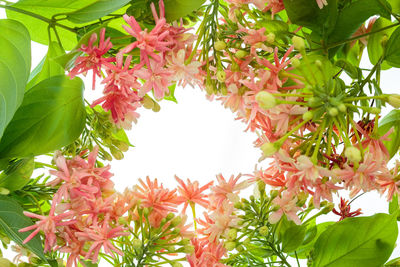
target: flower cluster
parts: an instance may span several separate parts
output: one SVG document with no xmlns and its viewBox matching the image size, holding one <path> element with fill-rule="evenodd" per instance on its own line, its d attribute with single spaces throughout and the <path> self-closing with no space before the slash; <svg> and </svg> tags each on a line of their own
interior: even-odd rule
<svg viewBox="0 0 400 267">
<path fill-rule="evenodd" d="M 136 40 L 121 50 L 114 56 L 110 52 L 113 46 L 109 38 L 105 39 L 105 29 L 101 29 L 98 44 L 95 44 L 98 35 L 94 32 L 89 40 L 88 45 L 84 45 L 78 50 L 85 54 L 76 58 L 74 67 L 70 72 L 71 78 L 79 74 L 86 74 L 89 70 L 93 71 L 93 87 L 94 89 L 96 76 L 100 78 L 105 77 L 102 81 L 104 85 L 103 96 L 93 102 L 92 106 L 101 104 L 105 111 L 111 111 L 113 121 L 122 128 L 130 129 L 132 121 L 135 122 L 140 115 L 135 111 L 141 106 L 155 110 L 158 104 L 147 95 L 152 90 L 156 100 L 160 100 L 170 93 L 169 87 L 174 84 L 189 84 L 193 85 L 202 81 L 199 69 L 201 63 L 193 61 L 186 65 L 186 61 L 190 56 L 195 36 L 181 25 L 167 23 L 165 17 L 164 4 L 162 0 L 159 3 L 160 15 L 157 14 L 155 6 L 151 3 L 151 8 L 156 25 L 150 31 L 142 28 L 133 16 L 123 15 L 124 19 L 129 26 L 123 25 L 124 30 Z M 136 65 L 132 60 L 131 50 L 137 50 L 140 54 L 140 62 Z"/>
</svg>

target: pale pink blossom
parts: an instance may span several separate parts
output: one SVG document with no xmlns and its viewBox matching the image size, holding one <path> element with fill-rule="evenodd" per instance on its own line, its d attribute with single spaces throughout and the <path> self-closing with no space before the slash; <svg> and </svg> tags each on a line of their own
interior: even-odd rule
<svg viewBox="0 0 400 267">
<path fill-rule="evenodd" d="M 179 184 L 178 189 L 177 187 L 179 194 L 179 201 L 184 204 L 184 206 L 182 212 L 185 213 L 186 209 L 189 204 L 192 205 L 197 204 L 204 207 L 204 208 L 208 208 L 209 203 L 208 199 L 207 201 L 208 195 L 204 193 L 202 193 L 206 190 L 213 184 L 213 180 L 200 188 L 198 181 L 191 182 L 188 178 L 186 185 L 185 182 L 176 176 L 175 177 L 175 178 Z"/>
<path fill-rule="evenodd" d="M 301 220 L 299 218 L 296 213 L 301 210 L 301 208 L 296 206 L 297 198 L 297 197 L 292 195 L 289 191 L 283 191 L 282 196 L 278 196 L 271 202 L 280 208 L 276 211 L 272 212 L 269 217 L 269 221 L 272 225 L 273 224 L 277 223 L 281 218 L 284 213 L 290 221 L 291 220 L 297 224 L 301 224 Z"/>
</svg>

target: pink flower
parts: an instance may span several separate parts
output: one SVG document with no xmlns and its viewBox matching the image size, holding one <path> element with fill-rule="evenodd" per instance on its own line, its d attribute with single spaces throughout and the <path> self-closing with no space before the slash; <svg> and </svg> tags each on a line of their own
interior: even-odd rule
<svg viewBox="0 0 400 267">
<path fill-rule="evenodd" d="M 283 0 L 269 0 L 269 2 L 267 6 L 263 11 L 271 10 L 271 16 L 273 20 L 275 14 L 285 9 L 284 5 Z M 324 0 L 322 1 L 327 1 L 325 0 Z M 318 1 L 320 0 L 316 0 Z"/>
<path fill-rule="evenodd" d="M 185 203 L 184 207 L 182 212 L 185 213 L 188 204 L 192 205 L 196 203 L 205 208 L 207 208 L 209 204 L 208 200 L 205 199 L 209 196 L 205 195 L 207 194 L 202 193 L 209 188 L 213 183 L 213 181 L 208 183 L 205 185 L 201 187 L 199 187 L 199 183 L 196 181 L 192 183 L 188 178 L 187 180 L 187 184 L 185 184 L 183 180 L 182 180 L 176 176 L 175 177 L 175 178 L 180 185 L 179 187 L 178 185 L 178 191 L 180 195 L 179 198 L 182 203 Z"/>
<path fill-rule="evenodd" d="M 290 192 L 286 191 L 284 191 L 281 196 L 282 197 L 278 196 L 271 202 L 280 208 L 276 211 L 272 212 L 269 217 L 269 221 L 272 225 L 273 224 L 277 223 L 281 218 L 284 213 L 290 221 L 291 220 L 297 224 L 301 224 L 301 220 L 299 218 L 296 213 L 301 210 L 301 208 L 296 206 L 297 198 L 298 197 L 293 197 L 293 196 Z"/>
<path fill-rule="evenodd" d="M 226 251 L 222 243 L 217 244 L 211 243 L 207 240 L 201 240 L 197 238 L 192 238 L 191 242 L 194 247 L 194 252 L 190 255 L 186 256 L 187 260 L 191 267 L 224 267 L 227 266 L 219 262 L 222 258 L 225 255 Z"/>
<path fill-rule="evenodd" d="M 57 233 L 56 227 L 64 226 L 76 223 L 74 220 L 70 220 L 74 214 L 74 211 L 69 211 L 55 216 L 55 202 L 53 202 L 48 216 L 39 215 L 29 212 L 24 211 L 24 215 L 28 217 L 38 219 L 38 221 L 34 225 L 23 228 L 18 231 L 23 232 L 29 231 L 35 229 L 24 241 L 23 244 L 27 243 L 32 239 L 41 231 L 45 234 L 45 245 L 44 252 L 50 252 L 52 248 L 54 248 L 56 244 L 56 231 Z M 69 221 L 62 221 L 67 220 Z"/>
<path fill-rule="evenodd" d="M 386 164 L 382 164 L 382 159 L 377 159 L 375 155 L 370 153 L 365 153 L 363 162 L 360 163 L 358 168 L 351 167 L 346 163 L 342 169 L 335 170 L 336 175 L 344 181 L 344 185 L 346 189 L 351 189 L 350 198 L 354 197 L 360 190 L 367 192 L 372 190 L 376 190 L 380 188 L 378 181 L 379 180 L 391 179 L 391 174 L 387 169 Z"/>
<path fill-rule="evenodd" d="M 81 47 L 79 50 L 87 54 L 87 56 L 79 56 L 75 61 L 75 67 L 70 71 L 69 76 L 72 78 L 79 74 L 86 74 L 88 70 L 93 70 L 93 77 L 92 82 L 93 90 L 95 87 L 95 82 L 96 76 L 102 78 L 101 71 L 103 65 L 110 66 L 109 62 L 116 60 L 113 58 L 102 58 L 110 49 L 113 46 L 108 37 L 107 40 L 104 40 L 105 36 L 105 27 L 100 32 L 100 38 L 98 46 L 93 45 L 97 38 L 97 34 L 93 33 L 90 38 L 87 46 L 83 45 Z"/>
<path fill-rule="evenodd" d="M 154 93 L 156 99 L 162 99 L 166 93 L 169 93 L 169 87 L 173 73 L 172 71 L 164 67 L 164 62 L 157 62 L 153 60 L 150 60 L 149 67 L 148 69 L 143 68 L 135 71 L 134 74 L 140 78 L 145 80 L 144 84 L 139 91 L 139 96 L 143 96 L 147 93 L 153 89 Z"/>
<path fill-rule="evenodd" d="M 193 87 L 192 81 L 197 79 L 197 75 L 199 72 L 199 68 L 201 67 L 201 63 L 196 61 L 193 61 L 186 65 L 185 62 L 186 57 L 185 54 L 186 53 L 184 49 L 180 49 L 177 53 L 172 53 L 171 57 L 167 57 L 167 62 L 169 63 L 168 70 L 172 71 L 173 75 L 172 74 L 171 80 L 177 81 L 178 83 L 183 81 L 188 84 L 189 84 Z"/>
<path fill-rule="evenodd" d="M 153 3 L 151 6 L 156 23 L 155 27 L 148 34 L 147 29 L 142 30 L 140 26 L 135 19 L 136 18 L 126 15 L 123 16 L 124 20 L 128 23 L 130 27 L 123 25 L 122 27 L 131 35 L 137 40 L 135 41 L 120 51 L 121 55 L 127 53 L 131 51 L 136 47 L 140 49 L 140 55 L 141 65 L 146 64 L 150 69 L 150 64 L 149 57 L 158 62 L 162 62 L 162 57 L 155 52 L 165 52 L 170 50 L 169 46 L 173 44 L 172 42 L 166 40 L 169 34 L 169 31 L 165 31 L 166 20 L 163 16 L 164 12 L 163 5 L 160 4 L 161 10 L 160 9 L 161 15 L 159 19 L 156 13 L 154 5 Z M 160 3 L 164 3 L 161 0 Z"/>
<path fill-rule="evenodd" d="M 98 260 L 98 256 L 102 248 L 104 249 L 104 252 L 112 256 L 114 252 L 122 256 L 123 252 L 114 246 L 111 241 L 112 239 L 117 237 L 129 235 L 130 233 L 125 231 L 125 229 L 121 226 L 111 227 L 107 219 L 105 219 L 101 226 L 94 226 L 81 232 L 76 233 L 77 238 L 82 241 L 92 242 L 85 258 L 86 259 L 91 259 L 92 262 L 96 263 Z"/>
<path fill-rule="evenodd" d="M 233 174 L 227 182 L 221 173 L 217 177 L 218 184 L 211 187 L 210 201 L 213 208 L 217 209 L 222 207 L 224 200 L 228 199 L 233 202 L 238 201 L 238 197 L 237 193 L 241 190 L 248 187 L 251 183 L 249 181 L 245 181 L 237 183 L 241 176 L 240 173 L 235 179 Z"/>
<path fill-rule="evenodd" d="M 324 6 L 328 5 L 327 0 L 316 0 L 318 6 L 321 10 Z"/>
</svg>

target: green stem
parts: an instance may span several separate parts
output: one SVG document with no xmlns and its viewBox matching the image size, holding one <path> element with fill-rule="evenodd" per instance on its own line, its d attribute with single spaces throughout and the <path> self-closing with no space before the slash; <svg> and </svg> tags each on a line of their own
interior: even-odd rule
<svg viewBox="0 0 400 267">
<path fill-rule="evenodd" d="M 326 124 L 326 120 L 323 120 L 322 124 L 321 125 L 321 130 L 318 136 L 317 143 L 316 141 L 316 146 L 313 152 L 311 159 L 311 160 L 315 165 L 317 162 L 317 157 L 322 138 L 324 132 L 323 129 L 324 129 Z"/>
<path fill-rule="evenodd" d="M 342 101 L 346 102 L 349 102 L 362 100 L 379 99 L 385 99 L 389 96 L 387 95 L 380 95 L 376 96 L 364 96 L 358 97 L 346 98 Z"/>
<path fill-rule="evenodd" d="M 24 10 L 10 6 L 0 4 L 0 8 L 2 8 L 17 12 L 23 14 L 30 16 L 45 22 L 51 25 L 52 26 L 57 26 L 66 30 L 76 33 L 76 30 L 67 26 L 60 24 L 53 20 L 47 18 L 43 16 L 33 13 L 29 11 Z"/>
<path fill-rule="evenodd" d="M 190 202 L 190 208 L 191 206 L 193 216 L 194 228 L 195 232 L 197 229 L 197 224 L 196 217 L 195 204 L 194 202 Z"/>
</svg>

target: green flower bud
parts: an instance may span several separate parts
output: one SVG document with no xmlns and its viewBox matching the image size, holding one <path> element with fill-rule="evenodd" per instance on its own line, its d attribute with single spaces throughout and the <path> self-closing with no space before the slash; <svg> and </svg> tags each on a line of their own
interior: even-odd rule
<svg viewBox="0 0 400 267">
<path fill-rule="evenodd" d="M 183 252 L 190 255 L 191 254 L 194 252 L 194 246 L 192 245 L 187 245 L 186 247 L 185 245 Z"/>
<path fill-rule="evenodd" d="M 275 154 L 278 150 L 278 149 L 275 145 L 275 143 L 266 143 L 261 146 L 261 150 L 263 151 L 263 155 L 267 157 L 269 157 Z"/>
<path fill-rule="evenodd" d="M 175 216 L 175 214 L 174 213 L 170 213 L 166 216 L 166 220 L 168 221 L 174 218 Z"/>
<path fill-rule="evenodd" d="M 152 109 L 153 112 L 159 112 L 161 108 L 159 104 L 156 102 L 154 102 L 154 107 Z"/>
<path fill-rule="evenodd" d="M 270 32 L 272 33 L 268 33 L 266 36 L 266 41 L 271 44 L 275 42 L 275 37 L 276 37 L 274 33 Z"/>
<path fill-rule="evenodd" d="M 225 42 L 220 40 L 220 41 L 215 42 L 214 46 L 215 50 L 220 51 L 225 50 L 226 47 L 226 43 Z"/>
<path fill-rule="evenodd" d="M 300 60 L 296 57 L 293 57 L 290 61 L 292 66 L 296 68 L 298 68 L 301 64 Z"/>
<path fill-rule="evenodd" d="M 224 247 L 225 247 L 227 251 L 233 251 L 231 250 L 235 249 L 236 245 L 236 243 L 232 241 L 229 241 L 224 243 Z"/>
<path fill-rule="evenodd" d="M 258 231 L 262 236 L 267 236 L 269 232 L 269 228 L 267 226 L 263 226 L 259 228 Z"/>
<path fill-rule="evenodd" d="M 303 39 L 304 38 L 302 38 L 298 36 L 294 36 L 292 39 L 292 43 L 293 43 L 295 49 L 299 51 L 303 51 L 305 48 L 305 43 Z"/>
<path fill-rule="evenodd" d="M 114 158 L 118 160 L 122 160 L 124 157 L 123 153 L 117 148 L 115 146 L 111 146 L 110 149 L 110 151 Z"/>
<path fill-rule="evenodd" d="M 260 91 L 262 92 L 257 93 L 256 98 L 255 98 L 260 107 L 266 110 L 274 107 L 278 104 L 277 103 L 275 96 L 265 91 Z"/>
<path fill-rule="evenodd" d="M 391 96 L 390 94 L 387 100 L 389 104 L 393 107 L 397 109 L 398 108 L 400 108 L 400 95 L 392 94 Z"/>
<path fill-rule="evenodd" d="M 235 57 L 239 59 L 241 59 L 247 56 L 249 54 L 245 51 L 243 50 L 239 50 L 235 53 Z"/>
<path fill-rule="evenodd" d="M 312 119 L 314 115 L 312 111 L 308 111 L 304 113 L 302 117 L 304 121 L 307 121 L 312 120 Z"/>
<path fill-rule="evenodd" d="M 271 199 L 273 199 L 277 197 L 279 193 L 277 190 L 272 190 L 271 189 L 270 194 Z"/>
<path fill-rule="evenodd" d="M 172 220 L 170 225 L 172 226 L 170 227 L 175 227 L 179 225 L 182 221 L 182 218 L 179 216 L 176 217 Z"/>
<path fill-rule="evenodd" d="M 144 108 L 149 109 L 153 109 L 154 105 L 154 101 L 147 95 L 145 95 L 142 100 L 141 102 Z"/>
<path fill-rule="evenodd" d="M 332 108 L 329 108 L 328 113 L 331 117 L 334 117 L 338 115 L 339 113 L 338 109 L 334 107 L 330 107 Z"/>
<path fill-rule="evenodd" d="M 179 243 L 182 245 L 186 245 L 190 244 L 190 239 L 186 238 L 183 238 Z"/>
<path fill-rule="evenodd" d="M 337 106 L 337 107 L 340 112 L 345 113 L 347 110 L 347 108 L 345 104 L 342 103 Z"/>
<path fill-rule="evenodd" d="M 8 195 L 10 192 L 7 188 L 1 187 L 0 188 L 0 195 Z"/>
<path fill-rule="evenodd" d="M 327 214 L 333 210 L 334 206 L 334 205 L 333 203 L 329 203 L 322 209 L 321 213 L 323 214 Z"/>
<path fill-rule="evenodd" d="M 222 83 L 225 82 L 226 78 L 226 72 L 223 70 L 218 70 L 216 76 L 217 76 L 217 80 Z"/>
<path fill-rule="evenodd" d="M 138 239 L 133 239 L 132 242 L 132 247 L 135 249 L 141 249 L 142 247 L 142 241 Z"/>
<path fill-rule="evenodd" d="M 358 148 L 351 146 L 352 147 L 347 147 L 345 150 L 345 155 L 349 161 L 355 163 L 359 163 L 361 160 L 362 159 L 360 150 Z"/>
<path fill-rule="evenodd" d="M 320 68 L 322 67 L 322 62 L 319 60 L 315 60 L 315 62 L 314 62 L 317 67 Z"/>
<path fill-rule="evenodd" d="M 226 235 L 227 239 L 231 241 L 235 240 L 237 237 L 237 229 L 233 228 L 232 228 L 230 229 L 229 229 Z"/>
</svg>

